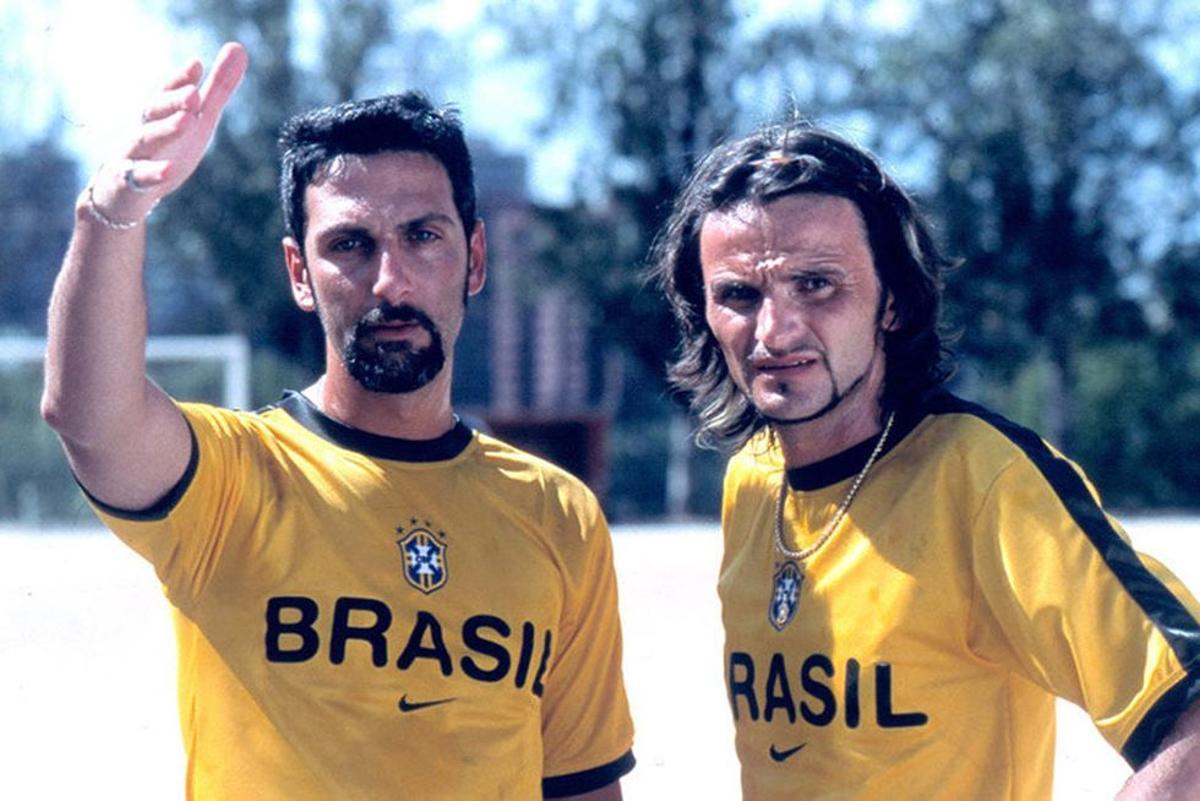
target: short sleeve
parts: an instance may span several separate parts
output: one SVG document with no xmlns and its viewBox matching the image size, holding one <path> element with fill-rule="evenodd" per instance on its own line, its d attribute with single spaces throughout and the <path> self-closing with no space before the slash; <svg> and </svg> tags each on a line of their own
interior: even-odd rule
<svg viewBox="0 0 1200 801">
<path fill-rule="evenodd" d="M 607 785 L 633 768 L 632 746 L 633 730 L 622 674 L 622 646 L 617 589 L 610 534 L 602 514 L 589 495 L 585 510 L 567 524 L 573 528 L 564 547 L 566 604 L 559 644 L 546 678 L 542 706 L 542 725 L 544 756 L 543 789 L 547 798 L 583 793 Z"/>
<path fill-rule="evenodd" d="M 978 509 L 973 526 L 972 557 L 979 595 L 976 637 L 1004 651 L 1016 670 L 1037 685 L 1084 708 L 1108 742 L 1136 767 L 1151 754 L 1186 706 L 1200 691 L 1200 636 L 1195 599 L 1161 565 L 1135 552 L 1121 527 L 1101 509 L 1095 493 L 1078 468 L 1043 445 L 1044 450 L 1015 460 L 1001 471 Z"/>
<path fill-rule="evenodd" d="M 152 508 L 136 511 L 115 509 L 92 499 L 92 504 L 101 520 L 123 541 L 152 564 L 169 597 L 176 606 L 185 609 L 201 594 L 234 529 L 248 491 L 254 486 L 248 440 L 251 436 L 241 414 L 211 406 L 187 403 L 179 405 L 192 434 L 193 450 L 189 466 L 177 484 Z"/>
</svg>

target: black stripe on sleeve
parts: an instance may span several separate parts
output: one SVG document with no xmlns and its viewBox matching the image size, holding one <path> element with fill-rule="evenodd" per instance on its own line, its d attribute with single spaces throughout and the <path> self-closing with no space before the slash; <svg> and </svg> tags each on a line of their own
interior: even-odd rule
<svg viewBox="0 0 1200 801">
<path fill-rule="evenodd" d="M 97 498 L 76 478 L 76 482 L 92 504 L 104 512 L 114 517 L 127 520 L 147 522 L 165 519 L 180 501 L 193 480 L 199 464 L 199 446 L 194 430 L 185 415 L 184 420 L 188 427 L 191 449 L 188 463 L 183 474 L 173 487 L 168 490 L 161 498 L 149 506 L 138 510 L 123 509 L 108 504 Z"/>
<path fill-rule="evenodd" d="M 542 782 L 543 798 L 558 798 L 585 793 L 607 786 L 632 770 L 636 763 L 632 750 L 628 751 L 619 758 L 605 765 L 576 773 L 544 778 Z"/>
<path fill-rule="evenodd" d="M 1114 529 L 1079 474 L 1068 461 L 1054 454 L 1036 433 L 984 408 L 944 394 L 932 406 L 933 413 L 964 413 L 978 417 L 997 429 L 1018 446 L 1045 477 L 1074 521 L 1089 539 L 1118 580 L 1160 632 L 1186 671 L 1188 675 L 1163 696 L 1145 716 L 1122 749 L 1122 756 L 1135 770 L 1153 754 L 1187 706 L 1200 695 L 1200 624 L 1179 600 L 1141 561 L 1134 549 Z"/>
<path fill-rule="evenodd" d="M 1184 712 L 1200 695 L 1200 676 L 1193 666 L 1187 676 L 1161 697 L 1147 713 L 1127 740 L 1122 749 L 1122 755 L 1135 770 L 1145 763 L 1158 749 L 1165 737 L 1170 733 L 1176 722 Z"/>
</svg>

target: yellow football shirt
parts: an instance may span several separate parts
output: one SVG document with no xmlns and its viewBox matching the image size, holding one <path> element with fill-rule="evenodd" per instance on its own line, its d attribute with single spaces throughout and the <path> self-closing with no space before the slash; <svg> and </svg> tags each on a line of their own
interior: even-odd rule
<svg viewBox="0 0 1200 801">
<path fill-rule="evenodd" d="M 620 629 L 609 532 L 594 497 L 581 483 L 555 467 L 460 424 L 437 441 L 413 442 L 372 435 L 338 424 L 295 393 L 257 414 L 182 403 L 195 442 L 192 464 L 177 488 L 153 509 L 130 514 L 96 505 L 111 530 L 153 564 L 177 613 L 180 715 L 188 759 L 187 794 L 194 799 L 527 799 L 580 793 L 607 784 L 632 768 L 632 727 L 622 678 Z"/>
<path fill-rule="evenodd" d="M 1118 523 L 1103 512 L 1093 489 L 1078 468 L 1026 429 L 947 394 L 939 394 L 915 413 L 898 420 L 889 445 L 869 473 L 838 529 L 817 553 L 801 561 L 778 554 L 773 541 L 776 502 L 785 473 L 779 451 L 760 435 L 732 459 L 727 472 L 723 510 L 725 550 L 719 585 L 726 636 L 725 670 L 746 799 L 957 799 L 1021 801 L 1051 797 L 1055 697 L 1065 697 L 1086 709 L 1105 738 L 1135 767 L 1146 759 L 1200 689 L 1200 630 L 1195 599 L 1161 565 L 1133 551 Z M 789 488 L 782 521 L 788 548 L 799 551 L 816 540 L 876 443 L 873 439 L 820 463 L 786 472 Z"/>
</svg>

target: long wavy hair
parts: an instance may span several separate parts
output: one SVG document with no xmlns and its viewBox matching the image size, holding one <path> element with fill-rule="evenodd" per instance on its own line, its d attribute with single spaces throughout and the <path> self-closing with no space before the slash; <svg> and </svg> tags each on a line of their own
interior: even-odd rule
<svg viewBox="0 0 1200 801">
<path fill-rule="evenodd" d="M 855 203 L 864 220 L 874 265 L 885 293 L 889 293 L 898 324 L 883 334 L 886 368 L 882 402 L 886 410 L 899 408 L 943 383 L 952 373 L 939 322 L 943 271 L 951 265 L 938 251 L 928 224 L 906 192 L 883 169 L 868 151 L 833 133 L 802 121 L 767 126 L 744 138 L 717 147 L 700 162 L 678 196 L 671 216 L 655 244 L 649 273 L 667 295 L 678 324 L 682 342 L 677 356 L 667 373 L 673 386 L 687 394 L 699 421 L 698 444 L 721 449 L 737 449 L 768 423 L 731 378 L 719 344 L 706 322 L 704 289 L 699 252 L 700 230 L 708 213 L 725 210 L 743 201 L 765 204 L 788 194 L 819 193 L 843 197 Z"/>
</svg>

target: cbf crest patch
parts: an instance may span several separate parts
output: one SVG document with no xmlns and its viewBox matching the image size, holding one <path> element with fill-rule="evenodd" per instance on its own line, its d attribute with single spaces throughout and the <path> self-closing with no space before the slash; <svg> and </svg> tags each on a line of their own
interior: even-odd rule
<svg viewBox="0 0 1200 801">
<path fill-rule="evenodd" d="M 426 594 L 430 594 L 444 586 L 448 581 L 447 546 L 444 532 L 434 533 L 432 524 L 428 521 L 419 522 L 414 518 L 408 527 L 400 526 L 395 529 L 401 536 L 397 541 L 403 561 L 405 578 L 411 586 Z"/>
<path fill-rule="evenodd" d="M 804 577 L 796 562 L 788 560 L 779 567 L 773 576 L 773 590 L 769 608 L 769 618 L 772 626 L 778 631 L 782 631 L 791 621 L 795 614 Z"/>
</svg>

